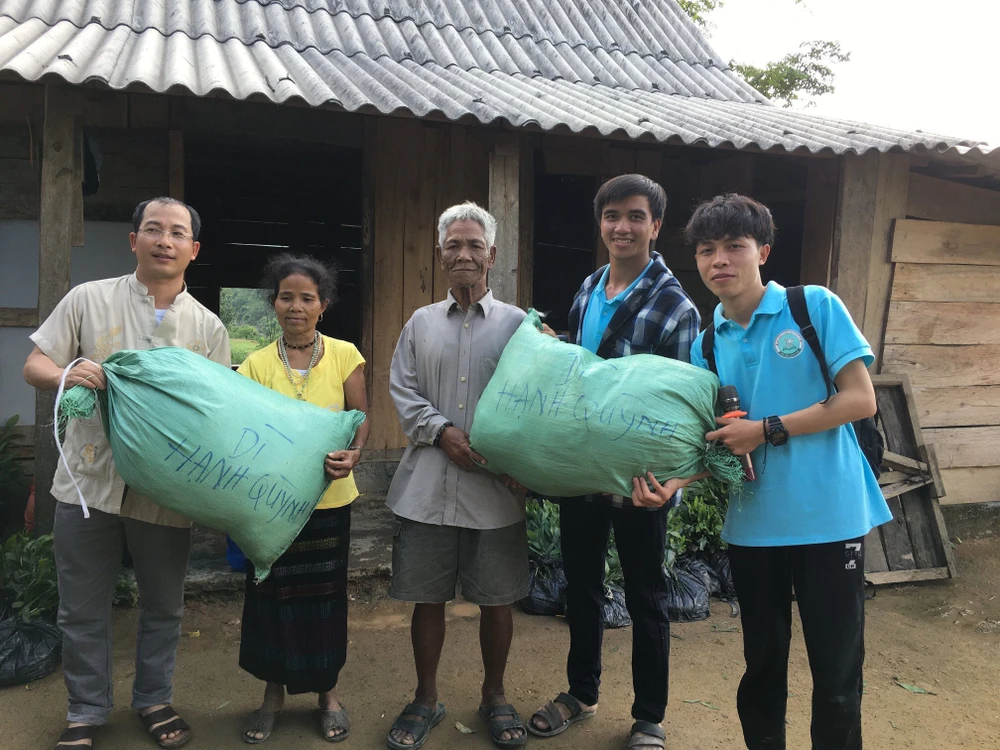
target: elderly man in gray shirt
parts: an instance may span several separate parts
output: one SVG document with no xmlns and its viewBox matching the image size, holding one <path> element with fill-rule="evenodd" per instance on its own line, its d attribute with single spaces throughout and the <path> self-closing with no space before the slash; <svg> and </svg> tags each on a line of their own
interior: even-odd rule
<svg viewBox="0 0 1000 750">
<path fill-rule="evenodd" d="M 503 349 L 526 315 L 522 310 L 494 299 L 486 278 L 495 258 L 496 219 L 476 204 L 468 202 L 448 208 L 439 218 L 436 258 L 451 284 L 447 299 L 417 310 L 403 329 L 392 360 L 390 390 L 409 444 L 391 484 L 387 503 L 396 516 L 390 597 L 415 604 L 411 630 L 417 676 L 416 696 L 394 722 L 386 742 L 390 748 L 405 750 L 422 747 L 431 729 L 444 718 L 445 707 L 438 699 L 436 676 L 445 633 L 445 603 L 455 598 L 459 580 L 463 598 L 481 608 L 480 638 L 485 674 L 479 711 L 497 747 L 516 747 L 525 744 L 527 735 L 520 718 L 505 697 L 504 676 L 513 630 L 511 604 L 527 595 L 528 567 L 524 489 L 507 477 L 497 477 L 482 468 L 487 461 L 470 448 L 469 435 L 477 402 L 495 369 Z"/>
</svg>

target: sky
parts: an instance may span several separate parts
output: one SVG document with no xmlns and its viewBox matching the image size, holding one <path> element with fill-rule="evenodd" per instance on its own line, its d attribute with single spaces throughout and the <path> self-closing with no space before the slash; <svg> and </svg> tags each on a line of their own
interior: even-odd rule
<svg viewBox="0 0 1000 750">
<path fill-rule="evenodd" d="M 806 41 L 821 40 L 839 41 L 852 60 L 834 66 L 836 92 L 817 98 L 807 112 L 897 128 L 988 141 L 992 147 L 1000 147 L 1000 0 L 806 0 L 798 5 L 792 0 L 726 0 L 724 6 L 708 15 L 710 41 L 722 58 L 759 65 L 779 59 Z"/>
</svg>

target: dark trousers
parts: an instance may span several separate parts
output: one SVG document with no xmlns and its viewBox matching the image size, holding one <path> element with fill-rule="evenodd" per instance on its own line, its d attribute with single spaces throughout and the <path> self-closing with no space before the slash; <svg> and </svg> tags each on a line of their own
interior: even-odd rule
<svg viewBox="0 0 1000 750">
<path fill-rule="evenodd" d="M 788 660 L 791 631 L 791 602 L 793 585 L 800 615 L 813 682 L 811 738 L 813 750 L 861 750 L 861 722 L 862 668 L 864 657 L 864 577 L 863 538 L 832 543 L 801 546 L 755 548 L 730 545 L 729 552 L 732 573 L 742 615 L 746 672 L 738 688 L 737 705 L 746 744 L 750 750 L 784 750 Z"/>
<path fill-rule="evenodd" d="M 614 509 L 607 500 L 587 501 L 581 498 L 567 498 L 560 503 L 561 544 L 567 582 L 567 617 L 571 639 L 567 668 L 569 693 L 584 704 L 592 705 L 598 702 L 601 670 L 605 561 L 610 530 L 612 525 L 623 571 L 626 605 L 633 623 L 632 673 L 635 698 L 631 714 L 635 719 L 658 723 L 663 720 L 667 703 L 670 637 L 666 602 L 667 586 L 663 570 L 666 536 L 667 509 L 650 511 L 628 507 Z"/>
</svg>

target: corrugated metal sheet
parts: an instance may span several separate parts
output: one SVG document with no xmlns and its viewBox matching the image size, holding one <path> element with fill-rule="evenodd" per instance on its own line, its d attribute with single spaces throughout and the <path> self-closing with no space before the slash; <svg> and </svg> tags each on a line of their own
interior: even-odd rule
<svg viewBox="0 0 1000 750">
<path fill-rule="evenodd" d="M 199 96 L 222 93 L 241 99 L 301 100 L 313 106 L 337 106 L 349 111 L 408 112 L 420 116 L 439 113 L 454 120 L 470 116 L 485 124 L 503 120 L 520 127 L 624 133 L 633 138 L 746 148 L 847 152 L 895 149 L 966 153 L 974 157 L 988 150 L 976 142 L 821 118 L 772 107 L 722 63 L 673 0 L 634 0 L 625 3 L 588 0 L 193 0 L 0 0 L 0 71 L 11 71 L 29 81 L 53 74 L 75 84 L 97 81 L 119 90 L 143 86 L 159 92 L 183 88 Z"/>
</svg>

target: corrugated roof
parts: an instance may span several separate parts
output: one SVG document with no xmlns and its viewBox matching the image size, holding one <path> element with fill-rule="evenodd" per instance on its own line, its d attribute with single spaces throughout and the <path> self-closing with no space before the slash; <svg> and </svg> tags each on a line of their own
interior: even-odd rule
<svg viewBox="0 0 1000 750">
<path fill-rule="evenodd" d="M 771 106 L 722 61 L 673 0 L 428 0 L 188 0 L 0 0 L 0 69 L 33 81 L 50 74 L 78 84 L 96 81 L 118 90 L 144 86 L 157 92 L 184 89 L 198 96 L 223 93 L 239 99 L 256 99 L 386 113 L 439 114 L 453 120 L 471 116 L 483 123 L 506 121 L 515 126 L 625 134 L 633 138 L 747 148 L 848 152 L 897 149 L 981 155 L 989 149 L 977 142 L 822 118 Z"/>
</svg>

